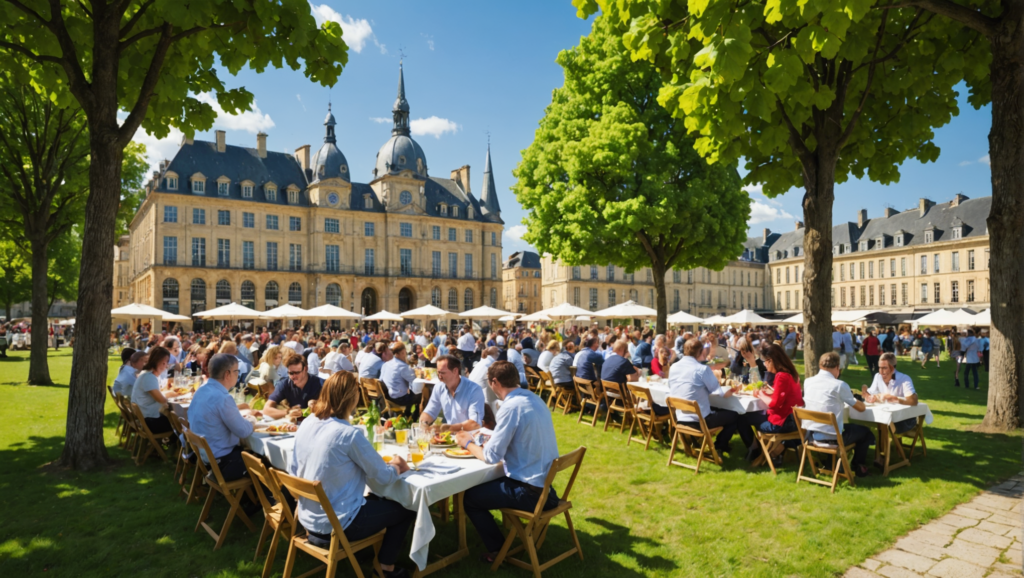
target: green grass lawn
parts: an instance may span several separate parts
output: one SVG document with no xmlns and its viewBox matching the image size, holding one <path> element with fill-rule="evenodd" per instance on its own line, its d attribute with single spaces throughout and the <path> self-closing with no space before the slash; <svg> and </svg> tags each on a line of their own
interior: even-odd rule
<svg viewBox="0 0 1024 578">
<path fill-rule="evenodd" d="M 794 483 L 796 466 L 789 461 L 776 479 L 765 469 L 750 471 L 738 456 L 727 458 L 724 468 L 706 464 L 698 476 L 687 470 L 666 467 L 667 448 L 626 447 L 624 434 L 577 425 L 574 416 L 554 416 L 559 445 L 563 453 L 583 444 L 589 448 L 572 498 L 574 519 L 586 560 L 571 559 L 550 569 L 545 576 L 834 576 L 890 544 L 909 530 L 965 502 L 985 486 L 1019 472 L 1021 465 L 1021 435 L 979 434 L 968 430 L 983 418 L 988 378 L 982 371 L 982 392 L 952 388 L 952 363 L 924 371 L 901 358 L 899 369 L 912 375 L 921 399 L 930 405 L 936 421 L 926 429 L 929 454 L 886 478 L 876 475 L 858 481 L 856 489 L 843 484 L 834 496 L 825 487 Z M 257 537 L 236 522 L 225 546 L 216 553 L 206 532 L 193 533 L 200 508 L 176 499 L 171 466 L 153 460 L 137 468 L 117 446 L 113 432 L 117 413 L 107 400 L 107 446 L 117 463 L 106 471 L 84 474 L 39 469 L 59 456 L 63 442 L 71 352 L 65 349 L 51 356 L 51 373 L 61 385 L 31 388 L 21 384 L 27 376 L 28 358 L 20 352 L 0 363 L 0 477 L 0 576 L 259 576 L 263 561 L 253 562 Z M 490 572 L 475 560 L 481 546 L 470 525 L 472 556 L 438 574 L 456 577 L 484 576 Z M 454 548 L 454 525 L 440 525 L 432 551 L 436 555 Z M 568 549 L 568 534 L 561 524 L 554 528 L 541 554 Z M 844 371 L 844 379 L 856 388 L 869 382 L 864 365 Z M 529 576 L 525 571 L 504 566 L 499 576 Z M 218 525 L 227 509 L 213 509 Z M 283 570 L 283 552 L 276 567 L 278 577 Z M 339 575 L 352 575 L 344 565 Z"/>
</svg>

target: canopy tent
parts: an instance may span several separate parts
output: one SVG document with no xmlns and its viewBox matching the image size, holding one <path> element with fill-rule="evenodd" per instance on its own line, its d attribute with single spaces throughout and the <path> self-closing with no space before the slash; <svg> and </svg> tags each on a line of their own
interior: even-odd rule
<svg viewBox="0 0 1024 578">
<path fill-rule="evenodd" d="M 991 326 L 991 309 L 986 309 L 986 310 L 974 316 L 973 325 L 980 326 Z"/>
<path fill-rule="evenodd" d="M 501 310 L 487 306 L 482 306 L 459 314 L 458 316 L 473 319 L 497 319 L 512 314 L 511 312 Z"/>
<path fill-rule="evenodd" d="M 976 324 L 976 315 L 962 309 L 954 311 L 944 310 L 940 310 L 930 313 L 912 321 L 912 324 L 918 326 L 948 326 L 971 325 Z"/>
<path fill-rule="evenodd" d="M 585 309 L 572 305 L 566 302 L 554 307 L 538 312 L 543 314 L 552 319 L 570 319 L 582 316 L 587 316 L 591 315 L 591 312 Z"/>
<path fill-rule="evenodd" d="M 549 322 L 553 319 L 542 311 L 540 311 L 535 313 L 523 316 L 519 321 L 530 322 Z"/>
<path fill-rule="evenodd" d="M 404 318 L 444 318 L 454 314 L 453 313 L 444 309 L 429 304 L 424 306 L 406 311 L 401 314 Z"/>
<path fill-rule="evenodd" d="M 366 317 L 362 320 L 367 321 L 386 321 L 399 322 L 403 320 L 403 316 L 389 312 L 383 309 L 382 311 Z"/>
<path fill-rule="evenodd" d="M 588 315 L 579 315 L 581 316 L 577 316 L 574 320 L 579 321 L 590 321 L 591 317 Z"/>
<path fill-rule="evenodd" d="M 498 321 L 503 322 L 515 322 L 517 318 L 517 314 L 510 314 L 512 315 L 507 315 L 498 319 Z"/>
<path fill-rule="evenodd" d="M 194 313 L 193 316 L 212 320 L 227 320 L 231 321 L 239 319 L 259 319 L 263 318 L 263 313 L 233 302 L 210 310 Z"/>
<path fill-rule="evenodd" d="M 618 319 L 639 319 L 656 318 L 658 313 L 656 310 L 640 305 L 630 300 L 593 313 L 588 312 L 584 312 L 584 314 L 594 317 Z"/>
<path fill-rule="evenodd" d="M 360 319 L 362 316 L 341 307 L 329 304 L 325 304 L 306 311 L 302 317 L 303 319 L 318 320 L 324 319 L 328 320 L 339 319 Z M 285 305 L 281 307 L 292 307 L 289 305 Z"/>
<path fill-rule="evenodd" d="M 672 324 L 690 325 L 695 324 L 700 324 L 704 322 L 704 320 L 700 318 L 682 311 L 676 313 L 669 316 L 666 320 L 667 323 Z"/>
<path fill-rule="evenodd" d="M 264 319 L 299 319 L 308 318 L 308 311 L 287 303 L 280 306 L 260 313 L 260 317 Z"/>
<path fill-rule="evenodd" d="M 111 312 L 112 317 L 117 318 L 140 319 L 148 318 L 165 320 L 168 316 L 174 316 L 176 315 L 147 305 L 136 303 L 131 304 L 118 308 L 113 309 Z"/>
<path fill-rule="evenodd" d="M 701 323 L 703 325 L 719 325 L 728 324 L 724 321 L 725 317 L 720 315 L 716 315 L 703 319 Z"/>
<path fill-rule="evenodd" d="M 791 317 L 782 320 L 783 323 L 792 324 L 796 324 L 803 325 L 804 321 L 803 313 L 799 313 Z"/>
<path fill-rule="evenodd" d="M 851 311 L 833 311 L 831 315 L 831 322 L 841 324 L 863 322 L 867 316 L 877 314 L 882 312 L 877 310 L 861 311 L 853 310 Z M 784 319 L 780 322 L 790 324 L 804 324 L 804 317 L 801 312 L 793 316 Z"/>
<path fill-rule="evenodd" d="M 75 319 L 68 319 L 57 322 L 56 325 L 63 326 L 70 326 L 75 325 L 76 321 Z"/>
<path fill-rule="evenodd" d="M 758 325 L 769 325 L 773 323 L 772 321 L 764 318 L 750 310 L 744 309 L 734 314 L 722 318 L 720 323 L 725 324 L 736 324 L 743 325 L 747 324 Z"/>
</svg>

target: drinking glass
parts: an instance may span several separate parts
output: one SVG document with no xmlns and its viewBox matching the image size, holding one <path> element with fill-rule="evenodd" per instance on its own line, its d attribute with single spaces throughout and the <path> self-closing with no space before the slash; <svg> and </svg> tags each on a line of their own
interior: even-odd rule
<svg viewBox="0 0 1024 578">
<path fill-rule="evenodd" d="M 396 443 L 399 445 L 403 445 L 407 443 L 408 437 L 410 430 L 407 429 L 395 430 L 396 438 Z"/>
<path fill-rule="evenodd" d="M 378 453 L 382 450 L 384 443 L 384 434 L 381 432 L 375 432 L 373 440 L 373 446 L 374 450 Z"/>
</svg>

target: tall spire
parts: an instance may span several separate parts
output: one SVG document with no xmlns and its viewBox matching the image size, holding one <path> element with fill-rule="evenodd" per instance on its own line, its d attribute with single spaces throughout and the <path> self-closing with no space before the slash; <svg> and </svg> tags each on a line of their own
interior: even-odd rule
<svg viewBox="0 0 1024 578">
<path fill-rule="evenodd" d="M 410 134 L 409 127 L 409 104 L 405 97 L 404 75 L 402 62 L 400 60 L 400 69 L 397 98 L 393 106 L 393 114 L 394 124 L 392 132 L 393 135 L 403 135 L 407 136 Z"/>
<path fill-rule="evenodd" d="M 501 210 L 498 200 L 492 169 L 490 149 L 488 142 L 484 171 L 483 186 L 480 199 L 481 205 L 481 213 L 485 216 L 492 217 L 500 220 L 500 214 Z"/>
<path fill-rule="evenodd" d="M 335 130 L 336 122 L 331 110 L 331 104 L 329 101 L 328 110 L 328 114 L 324 122 L 325 128 L 326 126 L 324 141 L 326 143 L 336 143 Z"/>
</svg>

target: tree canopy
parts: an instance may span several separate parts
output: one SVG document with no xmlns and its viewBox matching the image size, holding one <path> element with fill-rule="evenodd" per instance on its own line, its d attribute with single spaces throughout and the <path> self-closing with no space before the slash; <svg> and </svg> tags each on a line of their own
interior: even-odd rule
<svg viewBox="0 0 1024 578">
<path fill-rule="evenodd" d="M 751 202 L 732 163 L 707 164 L 697 153 L 684 124 L 655 102 L 664 81 L 653 65 L 645 62 L 632 63 L 622 49 L 618 22 L 599 16 L 590 35 L 581 39 L 580 46 L 560 53 L 556 61 L 564 68 L 565 85 L 555 90 L 531 144 L 514 173 L 517 179 L 514 190 L 519 201 L 528 212 L 526 241 L 568 264 L 609 264 L 623 267 L 628 273 L 650 265 L 658 292 L 659 327 L 663 329 L 666 310 L 663 278 L 668 270 L 702 266 L 719 270 L 743 251 Z"/>
</svg>

